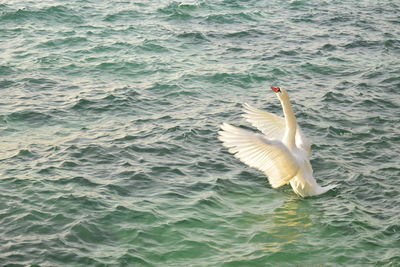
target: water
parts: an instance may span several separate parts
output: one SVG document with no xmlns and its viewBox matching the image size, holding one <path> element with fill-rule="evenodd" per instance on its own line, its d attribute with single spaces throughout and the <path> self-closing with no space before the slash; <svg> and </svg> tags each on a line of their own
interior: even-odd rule
<svg viewBox="0 0 400 267">
<path fill-rule="evenodd" d="M 0 171 L 0 266 L 375 266 L 400 266 L 399 164 L 400 82 L 400 33 L 399 4 L 395 1 L 300 1 L 241 1 L 237 0 L 197 1 L 1 1 L 0 8 Z M 223 148 L 217 138 L 218 125 L 224 121 L 243 126 L 248 125 L 241 116 L 241 103 L 246 102 L 279 115 L 282 109 L 268 85 L 282 86 L 289 91 L 299 123 L 313 144 L 312 164 L 316 178 L 321 185 L 338 184 L 338 189 L 317 197 L 300 199 L 286 186 L 277 190 L 271 188 L 263 174 L 242 164 Z"/>
</svg>

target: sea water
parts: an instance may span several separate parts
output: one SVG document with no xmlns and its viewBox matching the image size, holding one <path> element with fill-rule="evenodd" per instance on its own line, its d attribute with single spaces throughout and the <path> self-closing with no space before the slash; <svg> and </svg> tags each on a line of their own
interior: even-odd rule
<svg viewBox="0 0 400 267">
<path fill-rule="evenodd" d="M 302 0 L 286 0 L 96 1 L 92 0 L 56 1 L 11 1 L 0 2 L 0 265 L 7 266 L 400 266 L 400 143 L 400 22 L 398 1 Z M 303 199 L 296 196 L 288 185 L 274 190 L 261 172 L 246 166 L 229 154 L 217 138 L 220 123 L 226 122 L 243 127 L 249 126 L 241 115 L 243 102 L 279 115 L 283 112 L 269 85 L 284 87 L 289 92 L 299 125 L 312 144 L 311 162 L 319 185 L 339 185 L 336 189 L 320 196 Z"/>
</svg>

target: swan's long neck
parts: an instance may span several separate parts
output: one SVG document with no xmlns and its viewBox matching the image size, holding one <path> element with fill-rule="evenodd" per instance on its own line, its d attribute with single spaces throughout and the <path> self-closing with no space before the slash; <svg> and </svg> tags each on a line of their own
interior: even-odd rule
<svg viewBox="0 0 400 267">
<path fill-rule="evenodd" d="M 297 124 L 295 116 L 291 106 L 289 97 L 288 96 L 282 99 L 281 98 L 281 103 L 283 110 L 285 121 L 285 127 L 286 125 L 285 134 L 283 140 L 283 141 L 290 149 L 294 148 L 295 144 L 295 137 Z"/>
</svg>

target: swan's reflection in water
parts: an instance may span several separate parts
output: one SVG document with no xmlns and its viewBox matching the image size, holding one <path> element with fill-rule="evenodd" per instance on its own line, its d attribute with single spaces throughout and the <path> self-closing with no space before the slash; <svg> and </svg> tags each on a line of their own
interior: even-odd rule
<svg viewBox="0 0 400 267">
<path fill-rule="evenodd" d="M 312 221 L 310 218 L 310 214 L 311 208 L 304 199 L 301 199 L 294 197 L 285 201 L 280 207 L 275 209 L 272 215 L 271 223 L 265 230 L 266 239 L 264 245 L 264 250 L 268 250 L 270 252 L 275 252 L 282 251 L 282 247 L 289 244 L 297 242 L 308 230 L 308 228 L 312 226 Z"/>
</svg>

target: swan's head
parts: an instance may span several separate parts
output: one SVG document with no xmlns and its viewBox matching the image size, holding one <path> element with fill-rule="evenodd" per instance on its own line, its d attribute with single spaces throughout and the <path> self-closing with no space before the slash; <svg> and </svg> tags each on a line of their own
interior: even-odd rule
<svg viewBox="0 0 400 267">
<path fill-rule="evenodd" d="M 279 100 L 283 101 L 288 100 L 289 100 L 289 97 L 287 92 L 285 92 L 287 91 L 278 87 L 271 86 L 270 88 L 275 92 Z"/>
<path fill-rule="evenodd" d="M 278 87 L 270 86 L 271 89 L 276 93 L 280 93 L 281 91 L 282 90 Z"/>
</svg>

